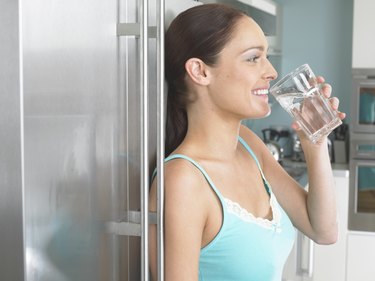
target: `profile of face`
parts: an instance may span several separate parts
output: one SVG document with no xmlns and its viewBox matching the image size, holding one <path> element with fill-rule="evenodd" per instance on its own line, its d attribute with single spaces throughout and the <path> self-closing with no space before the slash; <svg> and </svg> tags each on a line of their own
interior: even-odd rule
<svg viewBox="0 0 375 281">
<path fill-rule="evenodd" d="M 277 73 L 267 58 L 268 44 L 265 35 L 257 23 L 249 17 L 243 15 L 234 27 L 233 33 L 230 39 L 219 54 L 217 64 L 209 68 L 211 76 L 209 87 L 209 92 L 212 102 L 217 106 L 217 110 L 224 110 L 236 117 L 241 119 L 250 118 L 259 118 L 267 116 L 270 112 L 270 108 L 268 102 L 268 91 L 271 81 L 277 78 Z"/>
<path fill-rule="evenodd" d="M 277 78 L 277 73 L 267 58 L 268 44 L 263 32 L 257 23 L 249 17 L 244 16 L 236 24 L 232 38 L 225 46 L 219 56 L 218 63 L 216 66 L 211 68 L 212 74 L 212 78 L 210 88 L 212 94 L 212 98 L 223 106 L 228 111 L 238 115 L 239 118 L 260 118 L 266 116 L 270 113 L 270 108 L 268 102 L 268 91 L 271 81 Z"/>
</svg>

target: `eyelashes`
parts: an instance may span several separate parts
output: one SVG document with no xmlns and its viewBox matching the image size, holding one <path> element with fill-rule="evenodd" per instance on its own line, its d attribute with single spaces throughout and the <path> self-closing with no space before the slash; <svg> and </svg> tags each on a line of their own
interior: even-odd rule
<svg viewBox="0 0 375 281">
<path fill-rule="evenodd" d="M 246 59 L 246 61 L 251 62 L 256 62 L 254 63 L 258 62 L 261 58 L 261 56 L 253 56 L 251 57 Z M 265 59 L 269 60 L 270 56 L 268 55 L 264 57 L 267 58 Z"/>
<path fill-rule="evenodd" d="M 246 60 L 249 62 L 257 62 L 259 60 L 260 56 L 253 56 L 249 58 Z"/>
</svg>

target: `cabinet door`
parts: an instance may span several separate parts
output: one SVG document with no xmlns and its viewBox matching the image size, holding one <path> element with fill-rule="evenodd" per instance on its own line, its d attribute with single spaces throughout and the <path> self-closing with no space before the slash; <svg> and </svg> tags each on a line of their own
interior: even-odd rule
<svg viewBox="0 0 375 281">
<path fill-rule="evenodd" d="M 373 35 L 375 27 L 375 19 L 374 15 L 375 7 L 375 1 L 371 0 L 354 0 L 353 28 L 353 47 L 352 68 L 375 68 L 375 38 Z"/>
<path fill-rule="evenodd" d="M 348 205 L 349 181 L 347 177 L 335 177 L 336 191 L 336 199 L 338 216 L 339 232 L 338 240 L 335 244 L 329 245 L 315 245 L 314 250 L 314 262 L 313 281 L 325 281 L 330 280 L 341 281 L 345 281 L 346 248 L 347 238 Z M 362 280 L 361 278 L 356 280 Z"/>
<path fill-rule="evenodd" d="M 348 236 L 347 268 L 347 281 L 373 281 L 375 277 L 375 268 L 374 264 L 375 258 L 375 233 L 350 233 Z"/>
</svg>

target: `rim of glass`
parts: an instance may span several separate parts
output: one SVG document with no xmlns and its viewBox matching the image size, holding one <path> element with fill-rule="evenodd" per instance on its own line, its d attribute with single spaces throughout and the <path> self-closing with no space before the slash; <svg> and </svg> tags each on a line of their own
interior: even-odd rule
<svg viewBox="0 0 375 281">
<path fill-rule="evenodd" d="M 270 91 L 276 90 L 274 89 L 278 87 L 279 87 L 287 81 L 290 77 L 295 75 L 295 74 L 299 72 L 303 69 L 309 69 L 311 73 L 311 69 L 310 66 L 306 63 L 298 67 L 292 71 L 290 72 L 274 84 L 270 89 Z"/>
</svg>

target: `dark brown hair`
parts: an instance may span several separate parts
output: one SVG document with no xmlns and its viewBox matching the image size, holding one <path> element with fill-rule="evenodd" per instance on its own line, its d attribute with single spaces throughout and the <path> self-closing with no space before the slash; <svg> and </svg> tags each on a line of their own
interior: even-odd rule
<svg viewBox="0 0 375 281">
<path fill-rule="evenodd" d="M 188 126 L 186 107 L 188 101 L 187 90 L 185 82 L 185 64 L 187 60 L 194 57 L 200 59 L 206 64 L 213 67 L 217 61 L 218 55 L 230 39 L 234 28 L 240 18 L 247 15 L 241 11 L 222 4 L 206 4 L 193 7 L 179 14 L 172 22 L 165 36 L 165 71 L 168 89 L 167 106 L 166 135 L 165 152 L 168 156 L 182 142 L 186 134 Z"/>
</svg>

